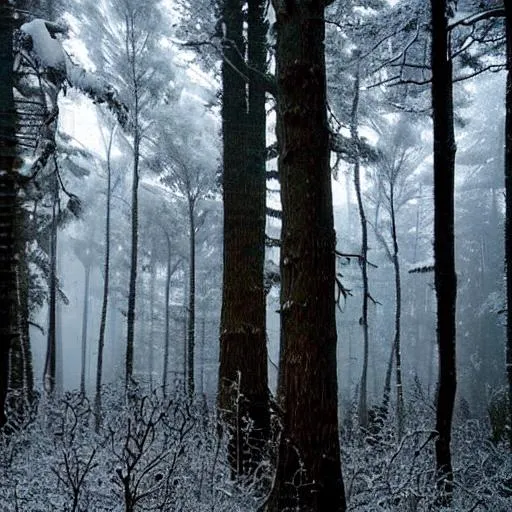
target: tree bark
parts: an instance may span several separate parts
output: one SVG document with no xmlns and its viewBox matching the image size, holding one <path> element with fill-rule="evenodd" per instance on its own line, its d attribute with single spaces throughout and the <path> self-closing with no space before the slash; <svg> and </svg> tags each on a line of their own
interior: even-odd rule
<svg viewBox="0 0 512 512">
<path fill-rule="evenodd" d="M 432 18 L 432 42 L 431 55 L 432 77 L 432 98 L 434 141 L 433 153 L 434 163 L 434 233 L 435 283 L 437 299 L 437 338 L 439 353 L 439 371 L 436 414 L 436 428 L 438 435 L 436 442 L 436 462 L 438 482 L 439 499 L 440 505 L 450 505 L 452 500 L 453 480 L 450 441 L 456 386 L 456 327 L 455 320 L 457 284 L 456 280 L 454 250 L 454 179 L 456 146 L 454 133 L 453 106 L 452 65 L 448 41 L 447 0 L 431 0 Z"/>
<path fill-rule="evenodd" d="M 4 0 L 0 4 L 0 241 L 0 309 L 1 313 L 0 318 L 0 428 L 6 423 L 5 403 L 8 387 L 9 363 L 9 354 L 11 346 L 19 335 L 18 317 L 19 313 L 16 289 L 16 271 L 15 256 L 16 252 L 15 235 L 15 228 L 17 205 L 17 193 L 15 159 L 15 108 L 13 92 L 13 11 L 8 2 Z"/>
<path fill-rule="evenodd" d="M 127 318 L 127 337 L 125 367 L 125 388 L 130 385 L 133 373 L 134 342 L 135 330 L 136 293 L 138 255 L 138 199 L 139 177 L 140 151 L 141 134 L 139 101 L 140 97 L 140 76 L 137 70 L 137 57 L 136 36 L 134 32 L 134 20 L 135 14 L 133 10 L 127 15 L 133 18 L 126 20 L 127 41 L 127 55 L 130 67 L 130 77 L 134 106 L 133 113 L 134 139 L 132 185 L 131 226 L 131 252 Z"/>
<path fill-rule="evenodd" d="M 245 70 L 242 2 L 238 0 L 225 0 L 223 6 L 223 20 L 226 25 L 222 73 L 223 85 L 223 102 L 222 113 L 224 149 L 223 158 L 224 243 L 223 293 L 220 335 L 220 351 L 218 411 L 229 437 L 229 462 L 235 475 L 251 473 L 259 464 L 264 454 L 270 428 L 268 392 L 266 332 L 266 308 L 264 286 L 265 219 L 266 178 L 265 174 L 266 134 L 265 92 L 257 74 L 265 71 L 266 49 L 266 28 L 264 20 L 265 3 L 260 0 L 249 0 L 248 5 L 248 59 L 251 70 L 247 98 L 245 78 L 236 70 Z M 250 427 L 248 443 L 245 443 L 244 427 Z"/>
<path fill-rule="evenodd" d="M 86 375 L 87 349 L 88 321 L 89 295 L 90 279 L 91 265 L 87 254 L 84 263 L 84 290 L 83 301 L 82 328 L 81 351 L 81 368 L 80 391 L 85 397 L 86 391 L 85 385 Z"/>
<path fill-rule="evenodd" d="M 281 181 L 282 220 L 281 251 L 281 302 L 282 351 L 281 382 L 283 414 L 276 472 L 273 487 L 265 507 L 266 512 L 283 512 L 288 509 L 305 512 L 346 511 L 346 505 L 341 470 L 337 406 L 336 331 L 334 289 L 335 285 L 335 235 L 333 221 L 331 177 L 329 162 L 329 136 L 326 112 L 326 77 L 324 47 L 325 27 L 323 2 L 291 0 L 284 3 L 274 0 L 277 22 L 277 44 L 276 51 L 279 128 L 277 132 L 280 151 L 278 164 Z"/>
<path fill-rule="evenodd" d="M 15 233 L 16 249 L 18 256 L 16 274 L 16 289 L 18 294 L 19 320 L 19 336 L 15 337 L 11 346 L 9 368 L 9 388 L 16 392 L 17 402 L 16 406 L 20 414 L 26 413 L 26 406 L 30 404 L 34 396 L 33 392 L 34 388 L 32 357 L 30 342 L 29 323 L 29 271 L 26 254 L 25 230 L 29 222 L 28 213 L 18 204 L 16 215 L 17 220 Z"/>
<path fill-rule="evenodd" d="M 169 360 L 170 342 L 170 305 L 169 307 L 171 284 L 171 244 L 169 235 L 165 230 L 165 234 L 167 245 L 167 261 L 166 274 L 165 297 L 165 326 L 164 349 L 164 353 L 163 376 L 162 380 L 163 386 L 163 392 L 165 396 L 167 392 Z"/>
<path fill-rule="evenodd" d="M 189 228 L 189 282 L 187 340 L 187 391 L 189 399 L 192 400 L 195 392 L 195 367 L 194 363 L 195 353 L 195 286 L 196 262 L 196 248 L 195 244 L 196 234 L 195 211 L 195 199 L 189 197 L 188 202 Z"/>
<path fill-rule="evenodd" d="M 95 400 L 95 427 L 97 433 L 101 423 L 101 391 L 103 371 L 103 362 L 108 306 L 108 302 L 110 279 L 110 239 L 112 180 L 111 153 L 115 128 L 113 128 L 110 135 L 107 151 L 107 182 L 106 205 L 105 232 L 104 273 L 103 293 L 99 335 L 96 371 Z"/>
<path fill-rule="evenodd" d="M 396 364 L 396 387 L 397 405 L 396 403 L 398 434 L 398 438 L 401 439 L 403 435 L 404 423 L 403 386 L 402 380 L 401 357 L 401 311 L 402 307 L 401 292 L 401 282 L 398 242 L 396 224 L 396 215 L 394 199 L 394 183 L 391 183 L 390 198 L 391 231 L 393 247 L 392 260 L 395 277 L 395 332 L 393 344 Z"/>
<path fill-rule="evenodd" d="M 49 287 L 49 313 L 46 357 L 44 371 L 44 390 L 50 395 L 54 393 L 56 385 L 56 359 L 57 341 L 56 337 L 57 291 L 57 244 L 58 222 L 59 202 L 57 169 L 55 168 L 51 177 L 53 184 L 53 199 L 51 223 L 50 238 L 50 264 Z"/>
<path fill-rule="evenodd" d="M 154 368 L 154 349 L 155 327 L 155 292 L 157 272 L 155 253 L 155 247 L 153 247 L 151 255 L 150 268 L 150 316 L 149 320 L 150 322 L 148 345 L 148 358 L 149 382 L 150 390 L 152 391 L 154 387 L 154 380 L 153 376 Z"/>
<path fill-rule="evenodd" d="M 506 16 L 505 20 L 506 32 L 506 53 L 507 57 L 506 64 L 507 73 L 506 92 L 505 152 L 505 186 L 506 204 L 505 227 L 505 263 L 507 298 L 507 323 L 506 346 L 506 364 L 508 387 L 509 445 L 512 452 L 512 319 L 510 311 L 512 303 L 512 5 L 508 2 L 504 2 Z"/>
<path fill-rule="evenodd" d="M 359 153 L 356 151 L 354 167 L 354 181 L 361 227 L 361 256 L 360 263 L 363 285 L 362 310 L 360 322 L 363 329 L 363 363 L 360 384 L 358 412 L 360 426 L 366 430 L 368 427 L 367 384 L 368 376 L 369 344 L 368 319 L 368 309 L 369 295 L 368 272 L 367 258 L 368 248 L 368 229 L 366 215 L 363 202 L 360 179 L 360 160 Z M 358 122 L 358 116 L 360 89 L 359 65 L 358 64 L 355 78 L 350 127 L 351 133 L 351 137 L 356 147 L 359 147 Z"/>
</svg>

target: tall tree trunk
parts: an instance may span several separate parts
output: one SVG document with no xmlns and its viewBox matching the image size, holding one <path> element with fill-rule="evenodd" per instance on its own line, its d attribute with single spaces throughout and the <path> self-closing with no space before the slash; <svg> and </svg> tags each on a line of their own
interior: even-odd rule
<svg viewBox="0 0 512 512">
<path fill-rule="evenodd" d="M 149 322 L 150 320 L 148 355 L 149 382 L 150 390 L 153 390 L 154 353 L 154 348 L 155 326 L 154 322 L 155 310 L 155 297 L 156 275 L 157 271 L 156 267 L 155 248 L 153 247 L 152 249 L 150 267 L 150 317 Z"/>
<path fill-rule="evenodd" d="M 125 387 L 129 386 L 131 382 L 133 373 L 134 341 L 135 331 L 136 290 L 137 276 L 138 254 L 138 199 L 140 152 L 141 135 L 139 103 L 140 95 L 140 78 L 137 69 L 137 59 L 136 36 L 134 32 L 133 20 L 134 12 L 129 13 L 132 17 L 130 26 L 129 14 L 126 20 L 127 41 L 127 50 L 131 73 L 130 77 L 134 104 L 133 113 L 134 139 L 132 184 L 131 225 L 131 251 L 129 285 L 127 319 L 127 337 L 125 367 Z"/>
<path fill-rule="evenodd" d="M 242 2 L 238 0 L 225 0 L 223 6 L 223 20 L 226 25 L 222 74 L 223 78 L 223 102 L 222 113 L 224 149 L 223 158 L 224 244 L 223 292 L 220 335 L 220 351 L 218 411 L 230 437 L 229 450 L 230 464 L 234 474 L 249 474 L 258 466 L 264 454 L 270 426 L 268 392 L 266 332 L 266 309 L 263 272 L 264 260 L 266 178 L 265 174 L 266 132 L 265 93 L 258 76 L 265 71 L 266 51 L 265 47 L 266 29 L 264 18 L 264 2 L 260 0 L 249 0 L 248 5 L 248 55 L 250 71 L 249 95 L 247 99 L 245 80 L 238 70 L 245 70 Z M 248 442 L 244 443 L 247 435 L 242 431 L 249 427 Z"/>
<path fill-rule="evenodd" d="M 450 505 L 452 499 L 453 479 L 450 442 L 452 421 L 456 388 L 456 326 L 455 321 L 457 284 L 456 280 L 454 250 L 454 199 L 455 143 L 453 117 L 452 64 L 448 40 L 447 0 L 431 0 L 432 18 L 432 50 L 431 54 L 432 76 L 432 97 L 434 140 L 433 156 L 434 160 L 434 236 L 435 284 L 437 299 L 437 338 L 439 353 L 439 375 L 437 395 L 436 428 L 438 435 L 436 442 L 436 462 L 440 505 Z"/>
<path fill-rule="evenodd" d="M 391 231 L 393 247 L 392 260 L 395 277 L 395 332 L 393 344 L 396 364 L 396 391 L 397 401 L 396 405 L 397 415 L 398 437 L 400 440 L 403 436 L 404 420 L 403 389 L 401 362 L 401 310 L 402 306 L 401 293 L 401 284 L 400 265 L 398 253 L 398 244 L 396 224 L 396 216 L 394 200 L 394 185 L 392 184 L 390 196 Z"/>
<path fill-rule="evenodd" d="M 204 371 L 205 349 L 206 332 L 205 327 L 205 314 L 203 310 L 203 317 L 201 320 L 201 334 L 200 357 L 200 371 L 199 380 L 200 384 L 199 385 L 200 392 L 203 397 L 204 393 Z"/>
<path fill-rule="evenodd" d="M 104 274 L 103 293 L 99 335 L 96 371 L 95 400 L 94 413 L 95 411 L 95 427 L 97 433 L 101 423 L 101 391 L 103 371 L 103 362 L 106 326 L 107 320 L 110 277 L 110 235 L 112 182 L 111 153 L 114 136 L 115 128 L 113 128 L 110 135 L 107 151 L 107 182 L 106 205 L 105 231 Z"/>
<path fill-rule="evenodd" d="M 17 193 L 15 159 L 15 109 L 13 91 L 13 16 L 12 6 L 5 0 L 0 3 L 0 241 L 0 309 L 1 313 L 0 318 L 0 428 L 6 423 L 5 402 L 8 386 L 9 364 L 9 352 L 11 346 L 19 335 L 18 317 L 19 313 L 16 289 L 16 269 L 15 256 L 16 252 L 15 235 L 15 229 L 17 206 Z"/>
<path fill-rule="evenodd" d="M 44 371 L 44 388 L 47 394 L 53 394 L 55 390 L 56 380 L 56 333 L 57 293 L 57 243 L 59 203 L 58 196 L 58 186 L 57 169 L 55 168 L 51 177 L 53 184 L 53 199 L 50 238 L 50 264 L 49 287 L 49 313 L 46 357 Z"/>
<path fill-rule="evenodd" d="M 135 325 L 136 289 L 137 273 L 138 251 L 138 195 L 139 173 L 139 153 L 138 130 L 136 137 L 136 143 L 134 147 L 133 179 L 132 186 L 132 208 L 131 231 L 131 254 L 128 301 L 127 324 L 127 340 L 125 370 L 125 386 L 129 386 L 133 372 L 134 341 Z"/>
<path fill-rule="evenodd" d="M 169 307 L 171 284 L 171 245 L 170 238 L 167 232 L 165 231 L 167 246 L 167 261 L 166 274 L 165 297 L 165 326 L 164 349 L 164 353 L 163 376 L 162 380 L 163 386 L 163 392 L 166 396 L 168 382 L 169 362 L 170 340 L 170 305 Z"/>
<path fill-rule="evenodd" d="M 507 297 L 507 319 L 506 364 L 508 384 L 509 426 L 509 445 L 512 452 L 512 315 L 510 311 L 512 303 L 512 6 L 510 2 L 504 2 L 506 15 L 506 38 L 507 70 L 506 97 L 506 116 L 505 139 L 505 183 L 506 205 L 505 228 L 505 262 Z"/>
<path fill-rule="evenodd" d="M 86 391 L 85 385 L 86 377 L 87 349 L 88 321 L 89 299 L 90 278 L 91 265 L 88 257 L 84 262 L 84 286 L 82 324 L 81 354 L 81 368 L 80 391 L 85 397 Z"/>
<path fill-rule="evenodd" d="M 28 213 L 19 204 L 16 213 L 17 220 L 15 238 L 18 257 L 17 262 L 16 281 L 17 299 L 19 310 L 19 336 L 14 338 L 11 345 L 9 368 L 9 388 L 15 391 L 18 402 L 17 406 L 19 413 L 23 414 L 25 407 L 33 400 L 33 371 L 29 327 L 29 270 L 27 262 L 24 233 L 28 222 Z"/>
<path fill-rule="evenodd" d="M 360 263 L 363 285 L 362 310 L 360 321 L 363 331 L 363 363 L 361 376 L 358 413 L 360 426 L 365 429 L 368 427 L 367 385 L 368 375 L 369 345 L 368 318 L 368 308 L 369 296 L 368 273 L 367 259 L 368 245 L 368 230 L 362 195 L 360 177 L 360 160 L 358 152 L 355 157 L 354 172 L 354 182 L 358 206 L 361 228 L 361 258 Z M 358 64 L 355 78 L 350 127 L 351 136 L 357 146 L 359 142 L 358 127 L 358 116 L 360 89 L 360 73 Z"/>
<path fill-rule="evenodd" d="M 279 128 L 277 134 L 280 151 L 278 164 L 281 181 L 282 221 L 281 250 L 281 297 L 280 301 L 283 354 L 281 371 L 283 416 L 276 473 L 272 490 L 265 507 L 267 512 L 283 512 L 287 510 L 300 510 L 306 512 L 345 511 L 346 507 L 340 460 L 337 396 L 337 342 L 334 293 L 335 279 L 335 236 L 333 219 L 328 125 L 326 115 L 326 80 L 324 46 L 324 2 L 291 0 L 284 3 L 276 0 L 274 4 L 277 20 L 277 44 L 276 48 Z"/>
<path fill-rule="evenodd" d="M 187 392 L 190 400 L 193 398 L 195 390 L 195 375 L 194 371 L 195 343 L 195 290 L 196 254 L 195 239 L 196 235 L 195 216 L 195 200 L 190 197 L 188 201 L 189 227 L 189 279 L 188 302 L 187 348 Z"/>
</svg>

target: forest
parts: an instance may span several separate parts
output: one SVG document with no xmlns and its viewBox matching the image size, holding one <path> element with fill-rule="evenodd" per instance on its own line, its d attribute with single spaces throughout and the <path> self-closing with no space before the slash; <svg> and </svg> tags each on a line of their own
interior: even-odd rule
<svg viewBox="0 0 512 512">
<path fill-rule="evenodd" d="M 508 512 L 512 510 L 512 323 L 506 314 L 512 301 L 512 2 L 505 0 L 0 0 L 0 512 L 428 512 Z"/>
</svg>

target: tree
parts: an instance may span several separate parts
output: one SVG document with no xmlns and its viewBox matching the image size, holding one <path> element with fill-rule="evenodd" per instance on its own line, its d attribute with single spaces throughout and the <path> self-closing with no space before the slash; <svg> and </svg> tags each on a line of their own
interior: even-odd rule
<svg viewBox="0 0 512 512">
<path fill-rule="evenodd" d="M 446 0 L 431 0 L 432 26 L 431 60 L 432 74 L 432 101 L 434 145 L 433 150 L 434 182 L 434 258 L 435 286 L 437 298 L 437 338 L 439 353 L 439 373 L 436 410 L 436 463 L 440 504 L 450 505 L 453 488 L 453 477 L 450 442 L 453 413 L 456 389 L 456 343 L 455 339 L 456 331 L 455 317 L 457 285 L 455 269 L 454 244 L 454 181 L 456 149 L 454 131 L 453 104 L 453 82 L 452 59 L 449 49 L 448 38 L 448 6 Z"/>
<path fill-rule="evenodd" d="M 363 361 L 361 378 L 360 383 L 358 412 L 359 418 L 359 423 L 362 428 L 366 429 L 368 425 L 367 391 L 369 348 L 368 313 L 368 307 L 370 295 L 369 291 L 368 274 L 368 231 L 367 220 L 362 196 L 360 172 L 361 161 L 358 149 L 354 159 L 354 183 L 358 205 L 358 209 L 361 227 L 361 254 L 360 263 L 363 285 L 362 310 L 360 322 L 363 328 Z M 360 90 L 360 74 L 359 63 L 357 66 L 354 82 L 354 89 L 350 123 L 351 137 L 356 147 L 359 148 L 360 143 L 358 131 L 358 121 Z M 357 59 L 359 56 L 359 52 L 355 52 Z"/>
<path fill-rule="evenodd" d="M 372 177 L 374 188 L 371 199 L 375 203 L 376 215 L 374 227 L 376 236 L 383 248 L 388 259 L 393 266 L 395 290 L 395 311 L 394 334 L 392 346 L 392 354 L 386 375 L 382 408 L 383 416 L 387 415 L 389 402 L 392 361 L 396 362 L 396 386 L 398 433 L 400 439 L 403 435 L 404 412 L 403 397 L 403 384 L 401 360 L 402 302 L 402 285 L 397 223 L 399 213 L 414 196 L 417 191 L 410 184 L 412 174 L 423 157 L 419 149 L 419 140 L 414 131 L 414 126 L 408 122 L 402 114 L 395 126 L 391 126 L 387 124 L 380 129 L 381 138 L 379 142 L 380 160 L 376 165 Z M 381 208 L 385 211 L 384 219 L 379 219 Z"/>
<path fill-rule="evenodd" d="M 170 190 L 181 205 L 188 228 L 188 249 L 189 263 L 187 301 L 186 372 L 186 387 L 190 400 L 195 395 L 195 372 L 196 276 L 196 238 L 199 231 L 203 226 L 209 211 L 207 197 L 213 191 L 215 182 L 214 167 L 217 156 L 217 149 L 211 137 L 216 128 L 212 116 L 198 103 L 181 103 L 186 95 L 182 95 L 171 108 L 162 109 L 160 116 L 161 127 L 153 141 L 155 150 L 151 160 L 154 170 L 160 172 L 160 180 Z"/>
<path fill-rule="evenodd" d="M 132 379 L 135 326 L 136 293 L 138 250 L 138 196 L 142 131 L 142 121 L 141 117 L 143 94 L 143 79 L 147 71 L 146 63 L 144 58 L 151 49 L 147 44 L 153 28 L 149 28 L 148 22 L 151 18 L 151 7 L 147 1 L 141 4 L 132 0 L 124 0 L 122 7 L 125 20 L 124 30 L 126 39 L 125 53 L 124 58 L 128 67 L 127 77 L 131 94 L 133 145 L 131 232 L 131 255 L 128 300 L 127 321 L 127 334 L 125 368 L 125 383 L 127 387 Z"/>
<path fill-rule="evenodd" d="M 111 260 L 110 256 L 111 240 L 111 207 L 112 185 L 112 148 L 116 127 L 114 126 L 111 130 L 106 151 L 107 188 L 106 193 L 105 230 L 104 264 L 103 265 L 103 292 L 99 334 L 98 343 L 98 349 L 96 371 L 95 400 L 94 404 L 95 418 L 95 427 L 98 432 L 101 420 L 101 389 L 103 373 L 103 357 L 105 338 L 105 334 L 107 319 L 109 290 L 110 282 L 110 268 Z"/>
<path fill-rule="evenodd" d="M 123 0 L 119 2 L 110 2 L 106 4 L 109 15 L 105 17 L 104 11 L 95 3 L 88 4 L 88 32 L 86 37 L 94 41 L 100 37 L 104 44 L 91 44 L 92 57 L 103 64 L 102 74 L 118 86 L 121 95 L 128 108 L 128 122 L 123 124 L 131 137 L 132 156 L 130 261 L 125 368 L 125 385 L 129 386 L 133 372 L 136 313 L 139 231 L 139 187 L 142 155 L 151 111 L 157 101 L 166 92 L 170 79 L 170 64 L 159 52 L 159 39 L 162 27 L 162 15 L 157 2 L 150 0 L 139 1 L 133 0 Z M 101 34 L 97 33 L 101 26 Z"/>
<path fill-rule="evenodd" d="M 334 290 L 335 280 L 335 235 L 333 224 L 331 177 L 329 162 L 329 136 L 326 111 L 326 81 L 324 51 L 324 2 L 276 1 L 274 5 L 277 19 L 277 38 L 276 55 L 278 91 L 277 103 L 278 115 L 279 174 L 281 179 L 282 223 L 281 252 L 281 294 L 280 305 L 282 333 L 280 383 L 283 416 L 276 473 L 272 490 L 265 506 L 266 512 L 277 512 L 296 508 L 305 511 L 345 511 L 346 507 L 341 469 L 337 409 L 336 331 Z"/>
<path fill-rule="evenodd" d="M 248 0 L 248 34 L 247 64 L 244 58 L 245 52 L 243 21 L 244 17 L 242 0 L 225 0 L 222 4 L 222 18 L 226 28 L 223 43 L 222 81 L 223 87 L 222 108 L 223 160 L 222 178 L 224 213 L 224 253 L 222 310 L 221 314 L 218 410 L 230 437 L 230 464 L 236 474 L 249 473 L 261 462 L 270 426 L 267 374 L 266 311 L 264 284 L 266 177 L 265 172 L 266 136 L 265 89 L 261 79 L 266 69 L 266 43 L 265 2 L 258 0 Z M 246 90 L 246 78 L 242 72 L 248 68 L 249 72 L 248 96 Z M 244 425 L 250 429 L 248 442 L 244 443 Z"/>
<path fill-rule="evenodd" d="M 13 77 L 14 56 L 13 51 L 13 7 L 5 1 L 0 4 L 0 185 L 0 237 L 3 241 L 0 245 L 0 309 L 2 313 L 0 317 L 0 427 L 6 423 L 5 409 L 5 401 L 7 393 L 9 368 L 9 351 L 15 339 L 19 336 L 18 315 L 18 306 L 16 289 L 15 244 L 15 229 L 17 202 L 17 190 L 15 160 L 15 109 L 13 89 L 14 82 Z"/>
<path fill-rule="evenodd" d="M 506 66 L 507 72 L 506 95 L 505 159 L 505 189 L 506 203 L 505 226 L 505 260 L 507 311 L 506 363 L 508 386 L 509 438 L 510 448 L 512 451 L 512 319 L 510 311 L 512 303 L 512 5 L 508 2 L 504 2 L 506 15 L 505 21 L 506 39 Z"/>
</svg>

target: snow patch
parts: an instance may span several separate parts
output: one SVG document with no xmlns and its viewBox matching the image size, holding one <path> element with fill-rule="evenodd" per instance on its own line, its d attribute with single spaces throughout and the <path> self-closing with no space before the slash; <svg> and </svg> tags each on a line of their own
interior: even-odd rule
<svg viewBox="0 0 512 512">
<path fill-rule="evenodd" d="M 52 37 L 48 29 L 47 22 L 41 19 L 35 19 L 22 25 L 21 30 L 32 38 L 34 52 L 38 57 L 42 66 L 56 69 L 65 70 L 66 66 L 66 57 L 60 41 Z"/>
</svg>

